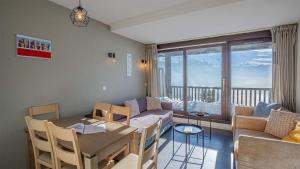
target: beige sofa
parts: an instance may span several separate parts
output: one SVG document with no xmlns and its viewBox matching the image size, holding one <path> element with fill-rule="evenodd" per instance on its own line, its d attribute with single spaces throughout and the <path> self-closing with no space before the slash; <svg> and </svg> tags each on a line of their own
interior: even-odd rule
<svg viewBox="0 0 300 169">
<path fill-rule="evenodd" d="M 238 169 L 300 169 L 300 144 L 292 143 L 280 140 L 281 139 L 271 135 L 264 132 L 267 121 L 267 118 L 257 117 L 252 116 L 254 109 L 253 107 L 236 107 L 234 115 L 232 117 L 233 136 L 234 142 L 234 152 L 235 164 Z"/>
</svg>

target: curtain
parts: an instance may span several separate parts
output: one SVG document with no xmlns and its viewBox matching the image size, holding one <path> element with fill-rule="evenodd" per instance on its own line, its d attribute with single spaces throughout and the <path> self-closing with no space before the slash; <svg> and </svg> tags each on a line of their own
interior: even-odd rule
<svg viewBox="0 0 300 169">
<path fill-rule="evenodd" d="M 157 71 L 157 54 L 158 54 L 157 50 L 157 46 L 156 44 L 152 44 L 150 45 L 146 45 L 145 54 L 146 59 L 147 63 L 146 69 L 147 87 L 147 93 L 146 91 L 147 96 L 154 97 L 159 97 L 159 89 Z"/>
<path fill-rule="evenodd" d="M 296 54 L 297 46 L 297 24 L 291 25 L 284 25 L 275 27 L 271 29 L 272 36 L 273 50 L 272 81 L 272 97 L 275 102 L 282 104 L 283 107 L 289 110 L 294 112 L 296 108 L 296 58 L 297 52 Z"/>
</svg>

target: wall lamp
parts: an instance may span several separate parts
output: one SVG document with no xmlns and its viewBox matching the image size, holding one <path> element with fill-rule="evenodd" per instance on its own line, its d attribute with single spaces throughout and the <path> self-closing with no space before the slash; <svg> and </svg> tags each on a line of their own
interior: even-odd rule
<svg viewBox="0 0 300 169">
<path fill-rule="evenodd" d="M 142 58 L 141 62 L 146 68 L 147 62 L 147 60 L 143 59 Z"/>
<path fill-rule="evenodd" d="M 116 58 L 115 60 L 116 57 L 114 52 L 108 52 L 108 57 L 110 60 L 111 58 L 113 62 L 116 62 Z"/>
</svg>

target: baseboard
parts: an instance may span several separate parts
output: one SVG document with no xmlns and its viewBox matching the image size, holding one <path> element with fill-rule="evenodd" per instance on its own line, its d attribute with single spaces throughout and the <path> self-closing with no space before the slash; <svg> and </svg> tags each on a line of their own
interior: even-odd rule
<svg viewBox="0 0 300 169">
<path fill-rule="evenodd" d="M 213 128 L 225 130 L 232 131 L 232 126 L 229 124 L 221 123 L 211 122 L 212 129 Z M 188 119 L 184 118 L 173 117 L 174 122 L 181 123 L 186 123 L 188 122 Z M 205 127 L 209 127 L 210 125 L 211 124 L 207 121 L 201 121 L 201 125 Z M 197 121 L 193 119 L 190 119 L 189 122 L 192 124 L 197 124 Z"/>
</svg>

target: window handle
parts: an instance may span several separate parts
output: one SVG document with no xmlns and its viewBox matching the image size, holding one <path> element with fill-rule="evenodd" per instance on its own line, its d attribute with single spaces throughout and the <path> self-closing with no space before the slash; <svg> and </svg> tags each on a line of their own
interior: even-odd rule
<svg viewBox="0 0 300 169">
<path fill-rule="evenodd" d="M 225 87 L 225 78 L 223 78 L 222 81 L 222 90 L 224 93 Z"/>
</svg>

